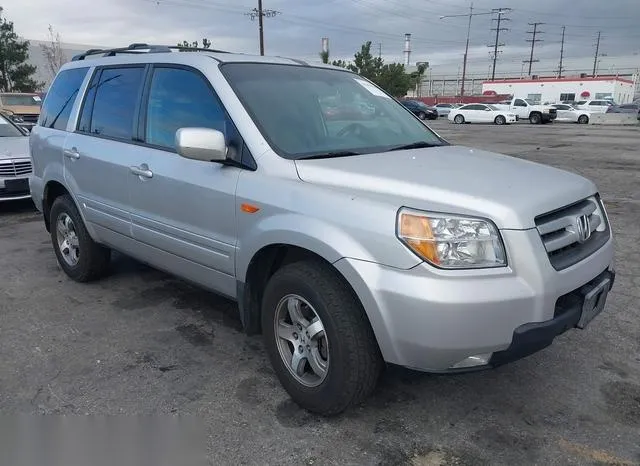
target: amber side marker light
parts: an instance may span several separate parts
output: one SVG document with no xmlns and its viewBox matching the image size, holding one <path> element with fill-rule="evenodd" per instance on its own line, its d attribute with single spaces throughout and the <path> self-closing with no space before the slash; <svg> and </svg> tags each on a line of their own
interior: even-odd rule
<svg viewBox="0 0 640 466">
<path fill-rule="evenodd" d="M 244 203 L 242 204 L 241 205 L 241 211 L 246 213 L 250 213 L 252 214 L 257 212 L 261 209 L 260 208 L 256 206 L 251 204 Z"/>
</svg>

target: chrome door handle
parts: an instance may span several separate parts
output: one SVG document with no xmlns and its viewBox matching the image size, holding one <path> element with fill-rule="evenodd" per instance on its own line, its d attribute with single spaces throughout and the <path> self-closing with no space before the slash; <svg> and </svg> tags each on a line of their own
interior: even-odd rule
<svg viewBox="0 0 640 466">
<path fill-rule="evenodd" d="M 142 177 L 147 178 L 152 178 L 153 176 L 153 172 L 146 167 L 146 163 L 144 167 L 132 166 L 129 167 L 132 174 Z"/>
<path fill-rule="evenodd" d="M 71 148 L 73 149 L 64 149 L 63 152 L 65 157 L 76 160 L 80 158 L 80 155 L 76 148 Z"/>
</svg>

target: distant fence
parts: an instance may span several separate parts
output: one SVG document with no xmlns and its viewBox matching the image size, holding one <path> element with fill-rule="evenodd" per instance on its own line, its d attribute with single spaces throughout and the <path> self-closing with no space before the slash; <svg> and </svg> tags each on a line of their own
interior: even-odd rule
<svg viewBox="0 0 640 466">
<path fill-rule="evenodd" d="M 512 96 L 510 95 L 466 95 L 462 97 L 458 96 L 444 96 L 422 97 L 414 98 L 423 102 L 428 105 L 434 105 L 440 103 L 461 103 L 465 104 L 474 103 L 497 103 L 504 100 L 510 100 Z"/>
</svg>

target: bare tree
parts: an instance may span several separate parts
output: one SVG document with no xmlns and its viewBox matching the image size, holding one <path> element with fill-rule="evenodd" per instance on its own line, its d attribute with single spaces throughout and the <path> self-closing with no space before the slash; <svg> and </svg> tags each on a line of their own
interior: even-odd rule
<svg viewBox="0 0 640 466">
<path fill-rule="evenodd" d="M 62 65 L 68 61 L 62 47 L 60 34 L 54 31 L 53 27 L 50 24 L 48 28 L 49 36 L 48 44 L 43 44 L 40 46 L 43 55 L 46 61 L 47 70 L 52 80 L 53 79 Z"/>
</svg>

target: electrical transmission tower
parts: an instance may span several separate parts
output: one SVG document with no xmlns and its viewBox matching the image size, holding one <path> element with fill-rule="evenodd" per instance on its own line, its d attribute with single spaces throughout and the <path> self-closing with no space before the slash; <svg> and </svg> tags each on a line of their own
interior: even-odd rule
<svg viewBox="0 0 640 466">
<path fill-rule="evenodd" d="M 281 13 L 275 10 L 267 9 L 263 9 L 262 0 L 258 0 L 258 7 L 253 9 L 244 15 L 248 15 L 253 22 L 257 17 L 259 24 L 259 45 L 260 55 L 264 56 L 264 28 L 263 21 L 264 17 L 273 17 Z"/>
<path fill-rule="evenodd" d="M 489 47 L 493 47 L 493 51 L 492 58 L 493 62 L 492 67 L 491 80 L 495 79 L 496 64 L 499 52 L 498 48 L 504 46 L 504 43 L 500 43 L 499 39 L 501 31 L 508 31 L 508 28 L 501 27 L 501 22 L 510 20 L 507 18 L 503 18 L 503 15 L 511 11 L 511 8 L 498 8 L 496 9 L 492 9 L 492 11 L 497 17 L 493 19 L 498 22 L 497 23 L 496 27 L 491 29 L 492 31 L 496 31 L 495 41 L 493 45 L 489 45 Z"/>
<path fill-rule="evenodd" d="M 538 30 L 538 26 L 545 24 L 537 21 L 533 23 L 527 23 L 531 26 L 533 26 L 533 31 L 527 31 L 527 34 L 532 34 L 532 38 L 525 41 L 531 42 L 531 49 L 530 56 L 529 60 L 524 60 L 523 63 L 528 63 L 528 75 L 531 76 L 532 72 L 532 63 L 540 61 L 533 58 L 534 54 L 534 49 L 536 42 L 542 42 L 542 39 L 536 39 L 537 34 L 541 34 L 543 32 Z"/>
</svg>

